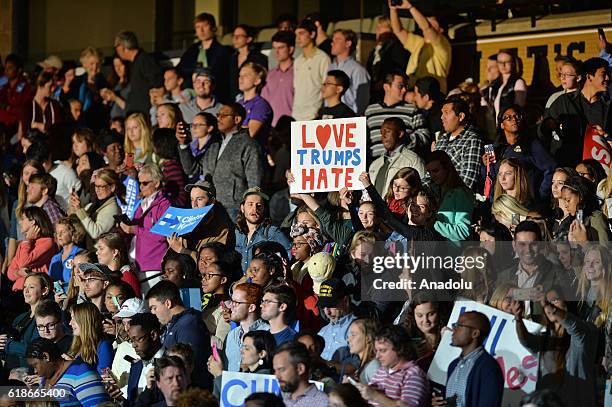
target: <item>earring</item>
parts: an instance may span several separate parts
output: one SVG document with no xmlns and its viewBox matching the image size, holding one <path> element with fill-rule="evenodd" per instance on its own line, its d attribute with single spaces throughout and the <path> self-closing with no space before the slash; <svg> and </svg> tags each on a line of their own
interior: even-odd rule
<svg viewBox="0 0 612 407">
<path fill-rule="evenodd" d="M 264 364 L 264 363 L 263 359 L 259 359 L 258 361 L 258 365 L 260 365 L 260 366 Z"/>
</svg>

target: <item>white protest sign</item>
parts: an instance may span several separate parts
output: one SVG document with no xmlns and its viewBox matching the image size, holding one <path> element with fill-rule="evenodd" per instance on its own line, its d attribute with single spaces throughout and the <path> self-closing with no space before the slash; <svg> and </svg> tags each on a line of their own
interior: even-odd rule
<svg viewBox="0 0 612 407">
<path fill-rule="evenodd" d="M 516 328 L 513 315 L 498 310 L 492 307 L 472 301 L 467 300 L 463 301 L 456 301 L 448 323 L 449 327 L 456 322 L 462 313 L 468 311 L 477 311 L 486 315 L 491 323 L 491 331 L 484 345 L 485 349 L 496 359 L 500 366 L 504 376 L 504 405 L 507 405 L 508 398 L 513 398 L 534 391 L 537 378 L 538 360 L 537 356 L 530 353 L 520 342 L 516 333 Z M 447 378 L 447 370 L 450 363 L 460 355 L 461 348 L 451 346 L 451 331 L 446 331 L 435 354 L 428 372 L 429 379 L 445 386 Z M 527 330 L 532 333 L 540 332 L 544 326 L 524 319 Z"/>
<path fill-rule="evenodd" d="M 238 407 L 244 405 L 244 400 L 250 395 L 257 392 L 266 392 L 281 395 L 281 389 L 275 375 L 222 371 L 222 383 L 220 395 L 220 407 Z M 311 381 L 319 390 L 323 391 L 323 383 L 319 382 Z"/>
<path fill-rule="evenodd" d="M 290 193 L 303 193 L 337 191 L 344 187 L 351 190 L 364 189 L 358 178 L 361 173 L 366 171 L 366 117 L 356 117 L 353 118 L 306 121 L 295 122 L 291 123 L 291 170 L 295 179 L 290 188 Z"/>
</svg>

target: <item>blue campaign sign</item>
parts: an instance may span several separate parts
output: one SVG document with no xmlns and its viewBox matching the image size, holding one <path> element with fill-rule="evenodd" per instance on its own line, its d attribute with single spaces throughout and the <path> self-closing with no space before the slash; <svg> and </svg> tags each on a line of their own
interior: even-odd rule
<svg viewBox="0 0 612 407">
<path fill-rule="evenodd" d="M 202 311 L 202 302 L 201 293 L 199 288 L 181 288 L 180 291 L 181 299 L 184 306 L 188 308 L 192 308 L 198 311 Z"/>
<path fill-rule="evenodd" d="M 151 232 L 165 236 L 169 236 L 175 233 L 180 236 L 189 233 L 195 228 L 211 209 L 213 205 L 208 205 L 203 208 L 191 209 L 186 209 L 170 207 L 167 210 L 151 230 Z"/>
<path fill-rule="evenodd" d="M 126 177 L 123 182 L 126 188 L 125 205 L 117 197 L 117 201 L 121 209 L 122 213 L 132 219 L 138 206 L 140 201 L 138 197 L 139 195 L 139 186 L 138 181 L 131 177 Z"/>
</svg>

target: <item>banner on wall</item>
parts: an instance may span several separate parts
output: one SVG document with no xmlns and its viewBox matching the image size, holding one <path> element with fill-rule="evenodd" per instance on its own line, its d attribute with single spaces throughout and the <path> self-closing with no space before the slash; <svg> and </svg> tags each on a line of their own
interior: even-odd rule
<svg viewBox="0 0 612 407">
<path fill-rule="evenodd" d="M 338 191 L 345 186 L 350 190 L 364 189 L 358 178 L 361 173 L 366 171 L 366 140 L 367 134 L 365 117 L 353 118 L 291 122 L 291 170 L 295 179 L 290 188 L 290 193 L 304 193 Z"/>
</svg>

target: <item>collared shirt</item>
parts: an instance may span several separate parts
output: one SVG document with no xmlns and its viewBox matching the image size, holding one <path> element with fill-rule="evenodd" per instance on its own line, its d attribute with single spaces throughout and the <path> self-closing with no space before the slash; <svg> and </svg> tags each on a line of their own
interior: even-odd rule
<svg viewBox="0 0 612 407">
<path fill-rule="evenodd" d="M 240 363 L 241 359 L 240 348 L 242 344 L 242 338 L 245 333 L 241 325 L 229 331 L 227 335 L 224 350 L 227 361 L 227 366 L 224 368 L 228 371 L 232 371 L 236 372 L 240 370 Z M 250 325 L 248 330 L 249 332 L 259 330 L 269 331 L 270 328 L 268 323 L 262 319 L 258 319 Z"/>
<path fill-rule="evenodd" d="M 291 393 L 283 393 L 283 400 L 286 407 L 326 407 L 328 404 L 328 396 L 323 392 L 318 390 L 314 385 L 310 385 L 303 394 L 296 399 L 291 399 Z"/>
<path fill-rule="evenodd" d="M 273 112 L 272 126 L 275 126 L 279 118 L 284 115 L 291 116 L 294 97 L 294 67 L 292 62 L 288 69 L 284 71 L 277 67 L 269 71 L 266 80 L 266 84 L 262 90 L 261 95 L 271 105 Z"/>
<path fill-rule="evenodd" d="M 340 70 L 347 74 L 350 79 L 350 86 L 349 88 L 342 97 L 342 102 L 351 108 L 358 116 L 363 115 L 369 102 L 370 96 L 370 77 L 366 69 L 351 56 L 351 57 L 339 62 L 336 58 L 329 66 L 329 71 L 334 70 Z"/>
<path fill-rule="evenodd" d="M 221 156 L 225 148 L 226 148 L 230 141 L 233 136 L 237 131 L 233 131 L 233 132 L 225 134 L 222 135 L 221 143 L 219 149 L 217 159 Z"/>
<path fill-rule="evenodd" d="M 271 126 L 273 114 L 270 104 L 260 95 L 257 95 L 249 100 L 245 100 L 242 96 L 239 101 L 239 102 L 244 108 L 246 112 L 246 116 L 242 122 L 243 127 L 248 127 L 249 122 L 252 120 L 256 120 L 262 123 L 263 125 L 262 129 L 258 132 L 258 142 L 265 148 L 267 141 L 267 136 Z"/>
<path fill-rule="evenodd" d="M 155 191 L 151 196 L 142 198 L 140 205 L 142 209 L 143 213 L 147 211 L 157 196 L 159 192 L 160 191 Z"/>
<path fill-rule="evenodd" d="M 235 250 L 242 255 L 242 267 L 244 273 L 246 271 L 253 256 L 252 251 L 253 246 L 258 243 L 264 241 L 273 241 L 279 243 L 289 252 L 291 247 L 291 242 L 283 232 L 277 227 L 272 225 L 264 226 L 260 225 L 253 234 L 250 241 L 246 235 L 240 232 L 238 228 L 235 229 L 236 243 Z"/>
<path fill-rule="evenodd" d="M 292 116 L 297 120 L 310 120 L 314 119 L 322 103 L 321 88 L 327 74 L 330 60 L 326 53 L 317 48 L 312 57 L 306 58 L 303 53 L 294 61 L 294 98 L 292 112 Z"/>
<path fill-rule="evenodd" d="M 517 284 L 519 288 L 530 288 L 534 287 L 535 282 L 539 273 L 537 270 L 531 274 L 527 273 L 522 267 L 520 263 L 519 263 L 516 274 L 517 276 Z"/>
<path fill-rule="evenodd" d="M 222 105 L 213 97 L 212 102 L 209 106 L 201 110 L 197 104 L 197 98 L 195 98 L 186 103 L 182 103 L 179 105 L 183 118 L 187 123 L 191 123 L 195 115 L 202 112 L 210 113 L 216 116 L 220 109 Z"/>
<path fill-rule="evenodd" d="M 161 358 L 164 354 L 165 348 L 161 347 L 155 354 L 152 359 L 148 360 L 142 360 L 143 366 L 139 379 L 138 384 L 138 392 L 141 393 L 146 387 L 147 381 L 146 379 L 149 369 L 154 367 L 154 363 L 156 359 Z"/>
<path fill-rule="evenodd" d="M 352 321 L 356 318 L 353 313 L 344 316 L 335 322 L 331 322 L 319 330 L 319 335 L 325 339 L 325 346 L 323 352 L 321 353 L 321 357 L 326 360 L 330 360 L 337 349 L 341 347 L 348 346 L 347 340 L 348 330 Z"/>
<path fill-rule="evenodd" d="M 411 406 L 418 407 L 428 406 L 430 400 L 429 383 L 425 372 L 413 361 L 408 361 L 402 365 L 399 369 L 395 370 L 380 366 L 368 384 L 382 390 L 387 397 L 393 400 L 397 400 Z M 372 402 L 372 405 L 378 406 L 378 403 Z"/>
<path fill-rule="evenodd" d="M 458 172 L 461 178 L 468 188 L 475 190 L 479 185 L 481 160 L 484 150 L 484 145 L 482 137 L 477 133 L 477 129 L 470 125 L 465 128 L 458 136 L 451 140 L 451 133 L 445 133 L 435 146 L 435 150 L 441 150 L 447 153 Z"/>
<path fill-rule="evenodd" d="M 456 367 L 448 379 L 446 390 L 446 399 L 456 397 L 456 407 L 466 407 L 466 389 L 469 376 L 478 358 L 485 352 L 484 348 L 480 346 L 467 355 L 460 357 Z"/>
<path fill-rule="evenodd" d="M 49 198 L 42 206 L 42 208 L 46 213 L 51 221 L 52 224 L 55 225 L 62 218 L 66 216 L 66 214 L 62 208 L 57 201 L 53 198 Z"/>
<path fill-rule="evenodd" d="M 431 139 L 429 130 L 426 125 L 426 121 L 422 112 L 417 109 L 415 105 L 401 101 L 396 104 L 388 106 L 384 102 L 376 103 L 369 105 L 365 111 L 369 135 L 370 149 L 369 153 L 374 159 L 384 154 L 385 150 L 381 138 L 380 129 L 383 123 L 387 118 L 396 117 L 401 118 L 406 127 L 406 137 L 403 137 L 408 148 L 412 149 L 425 147 L 429 145 Z"/>
</svg>

